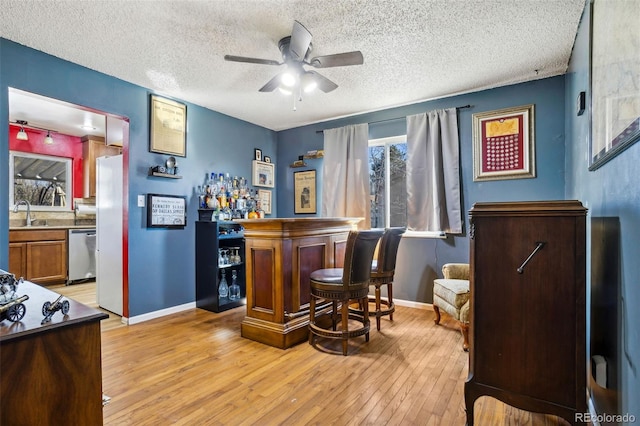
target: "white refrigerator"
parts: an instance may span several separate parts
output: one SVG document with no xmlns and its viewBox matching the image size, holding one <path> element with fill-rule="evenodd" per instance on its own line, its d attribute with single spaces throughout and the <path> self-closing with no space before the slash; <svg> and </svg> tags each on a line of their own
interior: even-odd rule
<svg viewBox="0 0 640 426">
<path fill-rule="evenodd" d="M 97 236 L 96 245 L 96 300 L 99 306 L 118 315 L 122 316 L 123 312 L 123 176 L 123 155 L 100 157 L 96 159 L 96 232 Z"/>
</svg>

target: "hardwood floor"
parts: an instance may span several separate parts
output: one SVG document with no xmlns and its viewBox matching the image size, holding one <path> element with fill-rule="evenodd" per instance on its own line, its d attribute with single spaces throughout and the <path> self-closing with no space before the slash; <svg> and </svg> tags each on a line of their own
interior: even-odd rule
<svg viewBox="0 0 640 426">
<path fill-rule="evenodd" d="M 103 332 L 110 329 L 125 326 L 121 321 L 121 317 L 113 313 L 99 307 L 96 301 L 96 285 L 94 280 L 89 282 L 69 285 L 59 284 L 61 285 L 50 285 L 46 287 L 50 290 L 71 298 L 86 305 L 100 310 L 109 315 L 109 318 L 101 321 L 101 331 Z"/>
<path fill-rule="evenodd" d="M 463 386 L 467 375 L 468 354 L 462 351 L 462 338 L 454 321 L 445 315 L 440 326 L 433 324 L 433 311 L 397 307 L 393 322 L 383 318 L 381 331 L 372 330 L 368 344 L 360 337 L 349 342 L 349 356 L 327 354 L 304 343 L 287 350 L 277 349 L 240 337 L 240 325 L 245 313 L 243 307 L 218 314 L 196 309 L 130 326 L 120 324 L 119 319 L 102 329 L 103 392 L 112 399 L 104 408 L 104 425 L 385 425 L 465 425 Z M 476 401 L 475 424 L 480 425 L 565 425 L 565 421 L 553 416 L 520 411 L 487 396 Z M 54 289 L 88 305 L 82 298 L 91 299 L 90 283 Z M 318 339 L 323 347 L 341 352 L 341 344 Z"/>
</svg>

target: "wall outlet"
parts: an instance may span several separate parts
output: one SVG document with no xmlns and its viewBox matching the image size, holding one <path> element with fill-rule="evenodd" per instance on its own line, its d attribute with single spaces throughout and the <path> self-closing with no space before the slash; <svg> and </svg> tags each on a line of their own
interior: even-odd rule
<svg viewBox="0 0 640 426">
<path fill-rule="evenodd" d="M 144 207 L 145 205 L 145 196 L 143 195 L 138 195 L 138 199 L 137 203 L 138 207 Z"/>
</svg>

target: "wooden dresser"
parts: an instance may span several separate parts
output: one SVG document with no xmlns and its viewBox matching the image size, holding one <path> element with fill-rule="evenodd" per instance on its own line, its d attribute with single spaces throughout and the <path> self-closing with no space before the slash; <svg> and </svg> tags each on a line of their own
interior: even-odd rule
<svg viewBox="0 0 640 426">
<path fill-rule="evenodd" d="M 108 318 L 105 313 L 69 299 L 70 306 L 67 316 L 57 311 L 48 323 L 40 324 L 43 318 L 42 309 L 45 302 L 54 302 L 60 295 L 30 282 L 26 281 L 18 286 L 17 292 L 20 296 L 28 295 L 29 299 L 24 302 L 26 309 L 24 319 L 15 323 L 6 319 L 0 323 L 0 425 L 58 425 L 62 424 L 85 425 L 102 425 L 102 380 L 100 320 Z"/>
<path fill-rule="evenodd" d="M 586 315 L 585 302 L 585 248 L 586 210 L 579 201 L 544 201 L 536 202 L 476 203 L 470 211 L 470 276 L 471 304 L 469 376 L 464 386 L 468 425 L 473 425 L 474 403 L 480 396 L 488 395 L 520 409 L 556 415 L 575 425 L 575 414 L 587 412 L 585 324 Z"/>
</svg>

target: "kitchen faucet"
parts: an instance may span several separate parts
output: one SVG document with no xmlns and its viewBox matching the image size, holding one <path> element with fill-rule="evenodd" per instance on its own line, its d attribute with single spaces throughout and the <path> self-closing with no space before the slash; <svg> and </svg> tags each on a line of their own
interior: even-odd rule
<svg viewBox="0 0 640 426">
<path fill-rule="evenodd" d="M 13 212 L 15 213 L 19 212 L 18 211 L 19 206 L 22 204 L 26 205 L 27 212 L 26 215 L 26 226 L 32 226 L 32 222 L 36 219 L 32 219 L 31 216 L 30 207 L 31 209 L 30 203 L 26 200 L 19 200 L 15 205 Z"/>
</svg>

